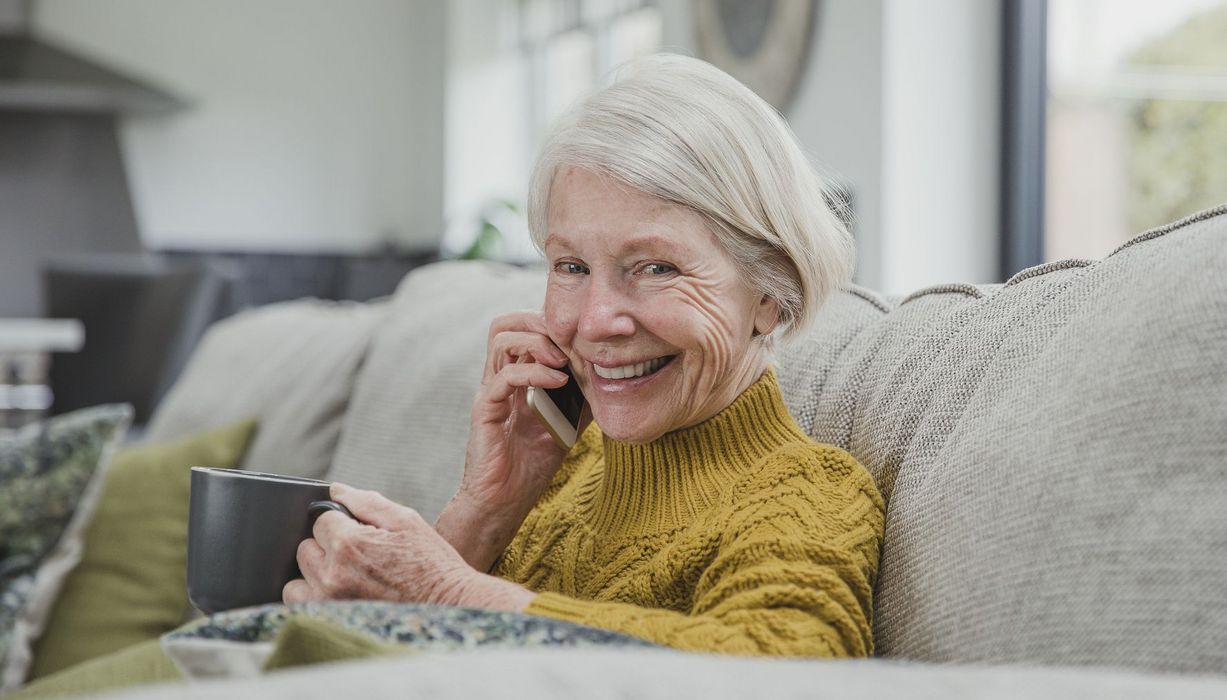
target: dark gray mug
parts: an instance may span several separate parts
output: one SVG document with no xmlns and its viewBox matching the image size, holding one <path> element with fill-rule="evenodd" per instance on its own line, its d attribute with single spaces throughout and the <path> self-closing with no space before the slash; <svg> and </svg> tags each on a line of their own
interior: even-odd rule
<svg viewBox="0 0 1227 700">
<path fill-rule="evenodd" d="M 207 614 L 231 609 L 281 601 L 284 584 L 301 575 L 295 558 L 301 541 L 311 537 L 315 517 L 327 510 L 336 510 L 353 517 L 342 505 L 330 500 L 329 483 L 317 480 L 256 472 L 193 466 L 191 472 L 187 565 L 188 597 L 194 606 Z"/>
</svg>

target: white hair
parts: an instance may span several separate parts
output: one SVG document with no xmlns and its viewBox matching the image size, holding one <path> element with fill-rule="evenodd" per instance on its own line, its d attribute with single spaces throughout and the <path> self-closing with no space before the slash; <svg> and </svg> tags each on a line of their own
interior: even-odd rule
<svg viewBox="0 0 1227 700">
<path fill-rule="evenodd" d="M 659 53 L 623 64 L 612 83 L 571 107 L 552 128 L 541 149 L 531 176 L 527 212 L 530 232 L 537 247 L 543 250 L 551 186 L 560 167 L 580 167 L 612 177 L 642 192 L 687 207 L 703 216 L 751 288 L 776 300 L 781 314 L 772 336 L 795 337 L 806 329 L 831 291 L 850 282 L 854 253 L 849 229 L 831 208 L 831 192 L 811 165 L 783 118 L 761 98 L 728 74 L 699 59 Z"/>
</svg>

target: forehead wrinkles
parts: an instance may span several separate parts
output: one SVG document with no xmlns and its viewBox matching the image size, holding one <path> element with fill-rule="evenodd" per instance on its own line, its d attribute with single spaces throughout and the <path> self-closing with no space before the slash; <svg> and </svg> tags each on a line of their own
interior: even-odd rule
<svg viewBox="0 0 1227 700">
<path fill-rule="evenodd" d="M 575 168 L 568 168 L 555 179 L 547 219 L 547 234 L 542 243 L 545 248 L 553 246 L 600 248 L 602 252 L 618 256 L 637 248 L 659 249 L 666 254 L 697 254 L 717 243 L 705 218 L 689 207 L 645 193 L 617 180 Z"/>
<path fill-rule="evenodd" d="M 617 211 L 620 219 L 629 209 L 652 214 L 667 202 L 635 189 L 615 179 L 582 168 L 566 167 L 557 175 L 551 187 L 547 215 L 547 229 L 555 222 L 561 220 L 571 227 L 577 223 L 569 220 L 575 218 L 583 219 L 600 218 L 611 210 Z"/>
</svg>

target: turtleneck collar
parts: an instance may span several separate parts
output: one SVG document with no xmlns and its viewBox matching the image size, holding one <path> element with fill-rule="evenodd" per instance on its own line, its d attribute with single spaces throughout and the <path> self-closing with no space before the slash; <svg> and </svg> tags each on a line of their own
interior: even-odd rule
<svg viewBox="0 0 1227 700">
<path fill-rule="evenodd" d="M 711 507 L 728 487 L 766 456 L 785 444 L 810 441 L 793 419 L 784 402 L 774 370 L 770 368 L 727 407 L 700 424 L 670 432 L 650 443 L 634 444 L 603 436 L 604 471 L 589 497 L 591 524 L 600 532 L 629 534 L 646 530 L 677 530 L 692 521 L 695 515 Z"/>
</svg>

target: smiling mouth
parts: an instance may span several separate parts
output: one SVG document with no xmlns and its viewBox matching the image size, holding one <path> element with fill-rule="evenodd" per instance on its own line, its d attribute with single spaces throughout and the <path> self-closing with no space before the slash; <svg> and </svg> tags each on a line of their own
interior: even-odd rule
<svg viewBox="0 0 1227 700">
<path fill-rule="evenodd" d="M 593 370 L 600 377 L 606 379 L 625 379 L 636 378 L 649 375 L 658 371 L 666 365 L 676 356 L 670 355 L 642 362 L 616 367 L 608 368 L 593 364 Z"/>
</svg>

